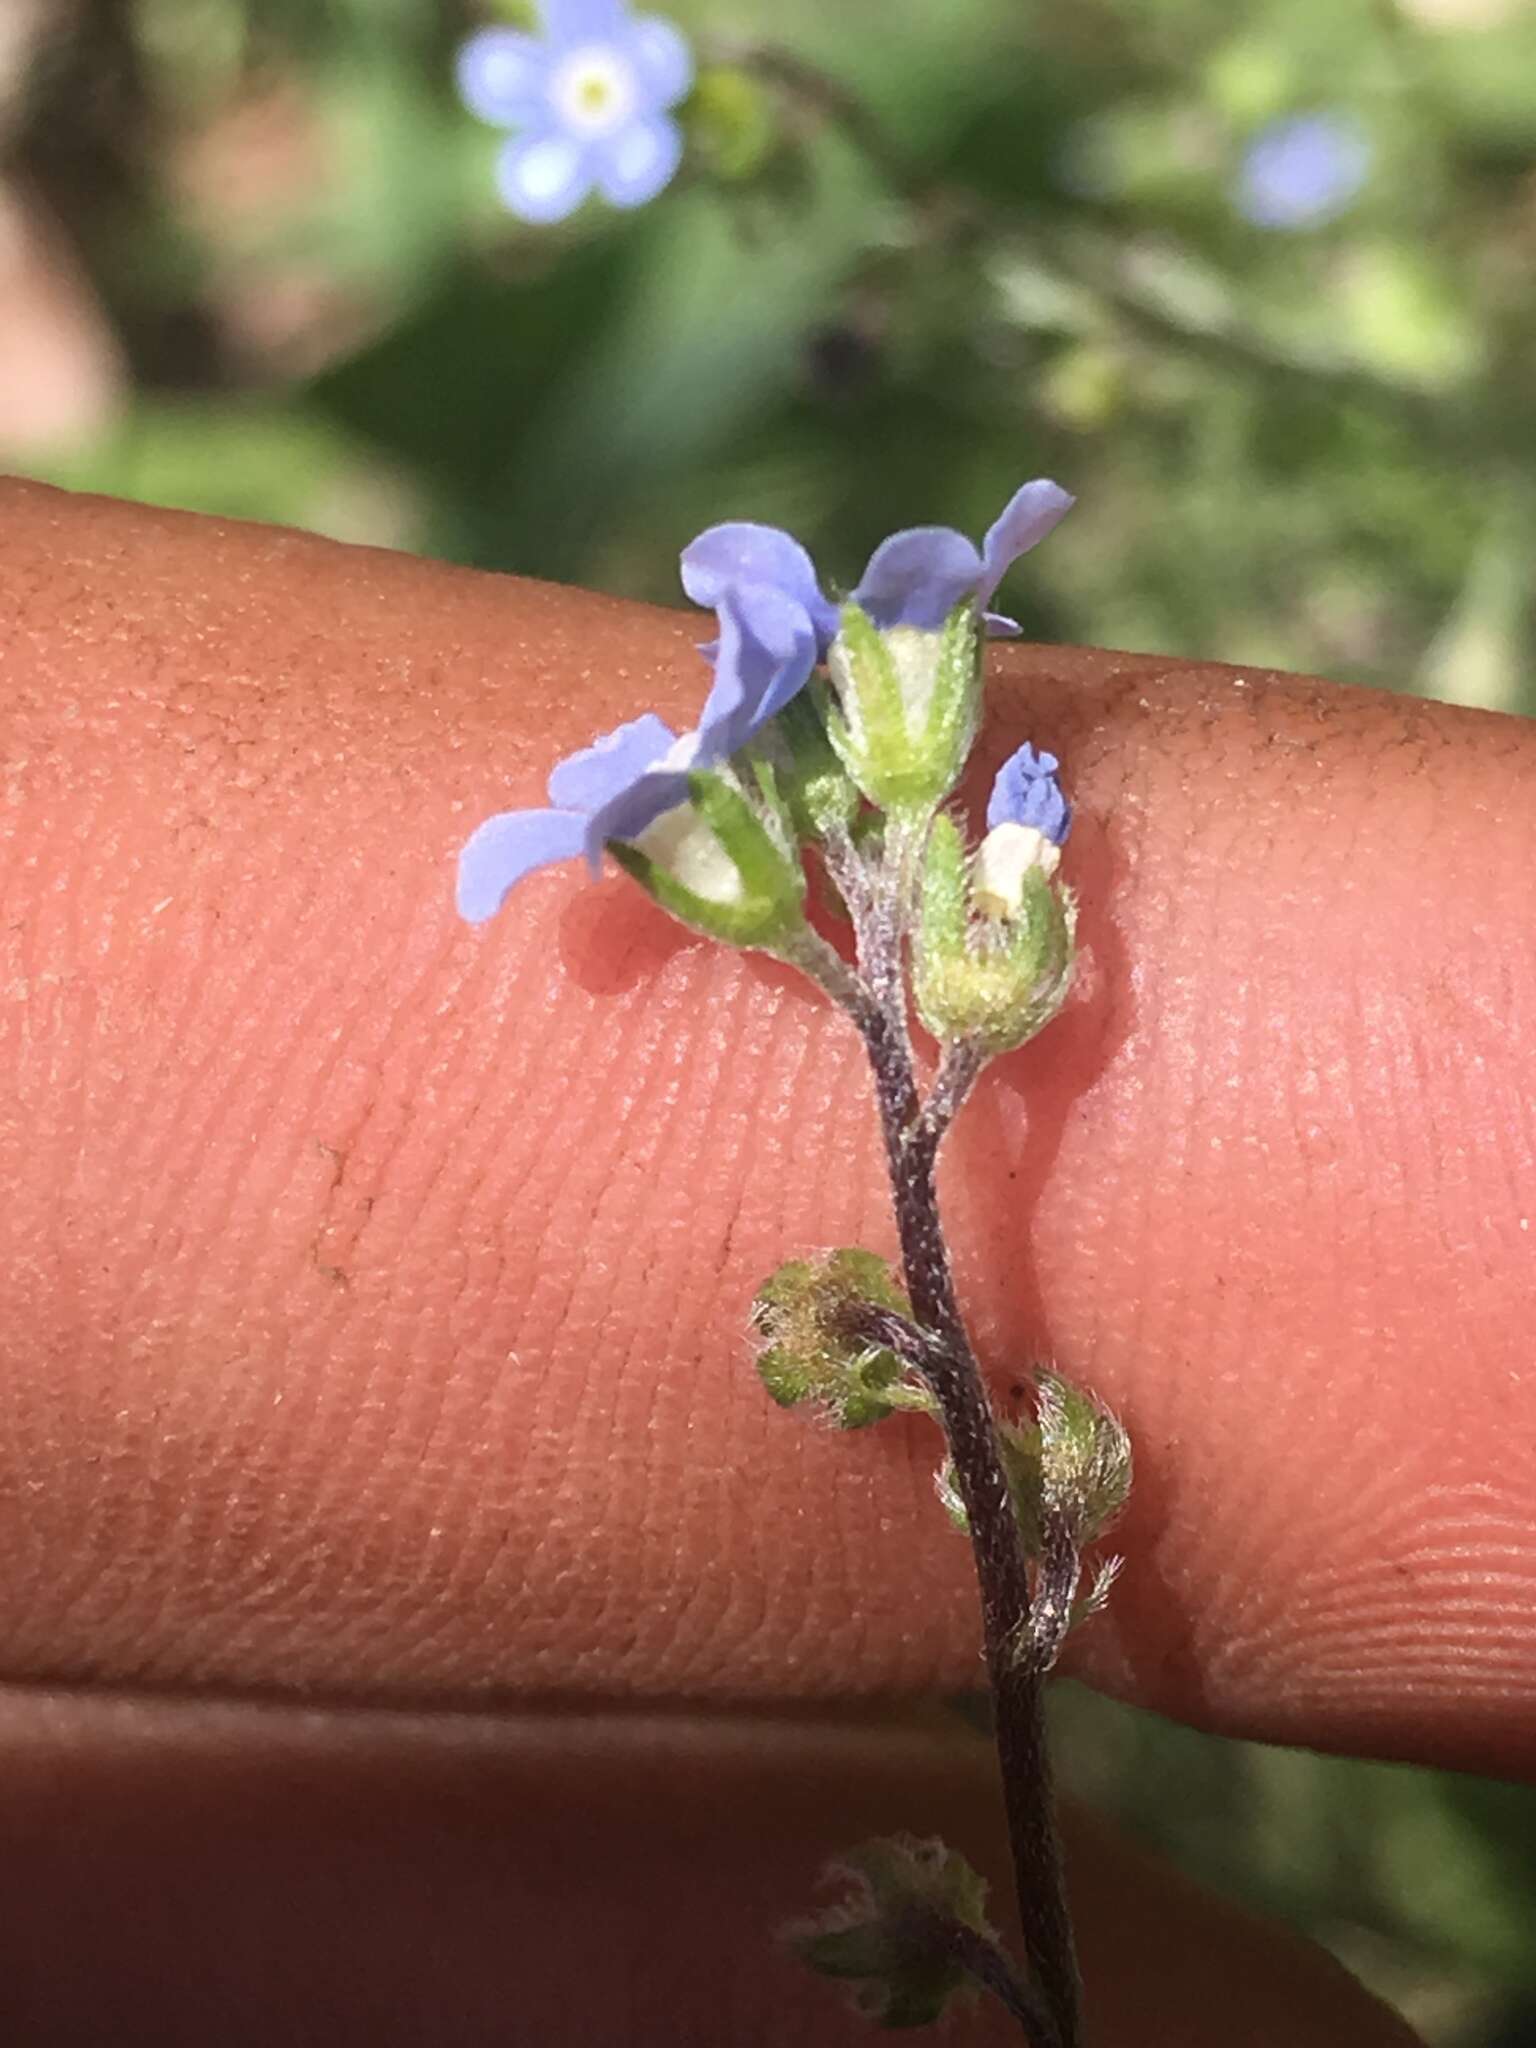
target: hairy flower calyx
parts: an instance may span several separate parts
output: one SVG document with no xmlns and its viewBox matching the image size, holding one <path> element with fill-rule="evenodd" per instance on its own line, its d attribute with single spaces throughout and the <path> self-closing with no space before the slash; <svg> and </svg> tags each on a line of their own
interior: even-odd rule
<svg viewBox="0 0 1536 2048">
<path fill-rule="evenodd" d="M 683 922 L 728 944 L 776 952 L 791 944 L 804 927 L 805 873 L 792 842 L 771 769 L 764 765 L 757 770 L 757 803 L 750 801 L 734 775 L 696 771 L 688 776 L 689 802 L 664 813 L 631 842 L 609 842 L 609 852 L 665 910 Z"/>
<path fill-rule="evenodd" d="M 881 631 L 860 605 L 851 601 L 842 608 L 839 630 L 826 658 L 839 706 L 828 724 L 829 736 L 850 776 L 870 801 L 890 812 L 924 817 L 945 799 L 959 778 L 977 732 L 981 694 L 980 622 L 970 601 L 956 605 L 937 630 L 902 623 Z"/>
<path fill-rule="evenodd" d="M 1059 1012 L 1069 990 L 1074 958 L 1075 900 L 1069 890 L 1054 887 L 1039 862 L 998 879 L 995 863 L 978 878 L 954 820 L 942 813 L 933 820 L 926 849 L 913 975 L 914 994 L 921 1020 L 941 1042 L 965 1042 L 992 1056 L 1024 1044 Z"/>
</svg>

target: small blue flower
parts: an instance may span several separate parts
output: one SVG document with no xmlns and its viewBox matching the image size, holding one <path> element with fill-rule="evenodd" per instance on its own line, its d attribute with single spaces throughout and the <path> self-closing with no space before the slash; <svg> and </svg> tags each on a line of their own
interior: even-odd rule
<svg viewBox="0 0 1536 2048">
<path fill-rule="evenodd" d="M 969 597 L 983 610 L 988 629 L 997 634 L 1017 633 L 1016 623 L 984 610 L 1009 566 L 1048 535 L 1075 500 L 1052 482 L 1042 479 L 1023 485 L 988 532 L 981 548 L 954 530 L 940 527 L 908 529 L 891 536 L 875 550 L 852 597 L 882 631 L 902 624 L 936 631 L 956 606 Z M 815 635 L 818 653 L 823 655 L 838 631 L 838 611 L 822 592 L 809 556 L 790 536 L 774 528 L 739 522 L 710 528 L 684 551 L 683 582 L 688 595 L 702 605 L 715 605 L 724 589 L 747 586 L 773 589 L 802 608 Z"/>
<path fill-rule="evenodd" d="M 1064 845 L 1072 826 L 1072 809 L 1057 783 L 1058 758 L 1048 752 L 1037 753 L 1031 745 L 1025 744 L 1005 762 L 996 777 L 987 807 L 986 820 L 989 832 L 1007 823 L 1031 827 L 1057 846 Z"/>
<path fill-rule="evenodd" d="M 821 653 L 814 619 L 799 601 L 773 585 L 750 583 L 723 587 L 714 601 L 720 628 L 719 638 L 705 650 L 715 659 L 714 682 L 700 717 L 700 757 L 711 766 L 738 752 L 806 685 Z"/>
<path fill-rule="evenodd" d="M 712 648 L 715 676 L 696 731 L 679 736 L 657 715 L 646 713 L 558 763 L 547 781 L 551 808 L 510 811 L 489 819 L 473 834 L 460 855 L 456 906 L 463 918 L 478 923 L 495 914 L 515 884 L 544 866 L 584 856 L 595 875 L 608 840 L 635 842 L 663 815 L 689 801 L 689 774 L 717 767 L 747 744 L 804 684 L 817 660 L 814 636 L 802 608 L 771 588 L 723 589 L 719 599 L 720 635 Z"/>
<path fill-rule="evenodd" d="M 517 882 L 544 866 L 583 856 L 596 873 L 607 839 L 634 839 L 664 813 L 686 800 L 688 772 L 697 756 L 698 735 L 679 737 L 658 717 L 649 712 L 563 760 L 551 771 L 547 786 L 552 808 L 511 811 L 493 816 L 477 829 L 460 854 L 456 900 L 461 917 L 479 923 L 494 915 Z"/>
<path fill-rule="evenodd" d="M 1347 115 L 1320 113 L 1278 121 L 1263 131 L 1247 150 L 1241 168 L 1234 200 L 1240 213 L 1260 228 L 1286 230 L 1323 224 L 1341 214 L 1360 191 L 1369 172 L 1372 155 L 1370 140 L 1359 123 Z"/>
<path fill-rule="evenodd" d="M 812 627 L 819 659 L 837 631 L 838 609 L 821 591 L 814 566 L 803 546 L 781 530 L 749 522 L 730 522 L 710 527 L 685 548 L 681 557 L 681 580 L 686 594 L 702 608 L 717 609 L 725 592 L 747 588 L 772 590 L 800 608 Z"/>
<path fill-rule="evenodd" d="M 980 551 L 967 537 L 945 527 L 912 528 L 890 537 L 875 550 L 853 597 L 881 631 L 901 624 L 935 631 L 961 601 L 971 597 L 993 634 L 1017 634 L 1018 624 L 985 609 L 1011 564 L 1045 538 L 1073 506 L 1074 498 L 1051 481 L 1040 479 L 1022 485 L 987 533 Z"/>
<path fill-rule="evenodd" d="M 682 134 L 666 111 L 684 97 L 693 81 L 693 62 L 688 44 L 673 24 L 654 16 L 632 16 L 623 0 L 541 0 L 542 38 L 505 28 L 488 29 L 472 37 L 459 52 L 457 71 L 460 94 L 472 113 L 495 125 L 519 131 L 500 154 L 497 185 L 506 208 L 531 224 L 551 224 L 570 215 L 595 189 L 617 207 L 638 207 L 656 196 L 675 174 L 682 156 Z"/>
</svg>

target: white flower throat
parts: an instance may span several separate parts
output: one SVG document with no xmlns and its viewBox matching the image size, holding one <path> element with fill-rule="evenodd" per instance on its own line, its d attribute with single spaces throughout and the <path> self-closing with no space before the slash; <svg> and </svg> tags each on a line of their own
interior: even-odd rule
<svg viewBox="0 0 1536 2048">
<path fill-rule="evenodd" d="M 684 803 L 665 813 L 635 838 L 637 847 L 692 892 L 707 901 L 727 906 L 741 903 L 744 893 L 741 873 L 720 840 L 689 803 Z"/>
<path fill-rule="evenodd" d="M 599 44 L 575 50 L 551 77 L 550 99 L 569 132 L 597 136 L 624 124 L 633 114 L 637 100 L 636 83 L 630 65 L 615 51 Z"/>
</svg>

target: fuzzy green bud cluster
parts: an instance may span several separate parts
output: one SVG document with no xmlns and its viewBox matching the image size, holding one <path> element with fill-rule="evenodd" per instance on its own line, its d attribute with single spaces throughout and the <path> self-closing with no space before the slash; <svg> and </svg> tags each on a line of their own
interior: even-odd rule
<svg viewBox="0 0 1536 2048">
<path fill-rule="evenodd" d="M 954 1931 L 963 1930 L 995 1950 L 998 1938 L 985 1917 L 987 1884 L 963 1857 L 939 1840 L 899 1836 L 869 1841 L 840 1855 L 827 1871 L 827 1879 L 843 1886 L 843 1897 L 812 1918 L 785 1930 L 787 1940 L 800 1958 L 819 1974 L 848 1982 L 859 2010 L 877 2025 L 891 2029 L 927 2026 L 940 2018 L 956 1996 L 976 1989 Z"/>
<path fill-rule="evenodd" d="M 872 1306 L 907 1315 L 909 1305 L 885 1261 L 866 1251 L 847 1247 L 780 1267 L 757 1292 L 751 1312 L 752 1329 L 760 1347 L 756 1367 L 767 1391 L 782 1407 L 810 1403 L 843 1429 L 864 1427 L 900 1409 L 932 1412 L 932 1398 L 892 1350 L 861 1340 L 849 1327 L 856 1313 Z"/>
<path fill-rule="evenodd" d="M 1122 1512 L 1132 1487 L 1133 1467 L 1130 1437 L 1116 1416 L 1093 1395 L 1050 1372 L 1041 1374 L 1036 1392 L 1041 1500 L 1043 1511 L 1060 1519 L 1079 1548 L 1103 1536 Z"/>
<path fill-rule="evenodd" d="M 1125 1506 L 1132 1483 L 1132 1456 L 1129 1435 L 1114 1414 L 1093 1396 L 1052 1371 L 1039 1374 L 1035 1391 L 1036 1420 L 1032 1425 L 1000 1419 L 996 1425 L 999 1451 L 1025 1550 L 1031 1557 L 1040 1554 L 1047 1520 L 1059 1526 L 1078 1549 L 1104 1536 Z M 934 1477 L 939 1499 L 956 1528 L 965 1533 L 969 1525 L 951 1459 L 946 1458 Z"/>
</svg>

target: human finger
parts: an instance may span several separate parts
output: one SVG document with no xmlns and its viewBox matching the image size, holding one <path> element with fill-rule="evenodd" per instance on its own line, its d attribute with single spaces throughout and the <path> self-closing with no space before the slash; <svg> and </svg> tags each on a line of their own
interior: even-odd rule
<svg viewBox="0 0 1536 2048">
<path fill-rule="evenodd" d="M 743 1306 L 767 1270 L 810 1245 L 892 1242 L 875 1127 L 852 1033 L 786 971 L 690 940 L 623 881 L 544 876 L 491 928 L 466 931 L 450 909 L 453 852 L 487 810 L 536 799 L 554 758 L 642 707 L 687 721 L 704 681 L 697 620 L 305 538 L 10 488 L 1 525 L 6 774 L 4 1159 L 0 1654 L 11 1675 L 389 1697 L 833 1698 L 971 1683 L 978 1635 L 966 1556 L 931 1504 L 931 1440 L 903 1422 L 848 1439 L 799 1428 L 765 1401 L 742 1352 Z M 1140 1462 L 1123 1585 L 1081 1652 L 1099 1681 L 1206 1726 L 1517 1770 L 1533 1761 L 1533 1439 L 1526 1380 L 1536 1272 L 1529 1221 L 1536 741 L 1529 725 L 1315 683 L 1114 655 L 1034 648 L 996 658 L 988 758 L 1027 733 L 1062 754 L 1079 809 L 1070 870 L 1084 893 L 1085 975 L 1070 1011 L 987 1081 L 955 1137 L 944 1177 L 964 1297 L 997 1381 L 1044 1353 L 1123 1410 Z"/>
<path fill-rule="evenodd" d="M 940 1724 L 619 1714 L 482 1717 L 14 1694 L 0 1698 L 0 2021 L 27 2048 L 77 2048 L 130 2035 L 165 2048 L 268 2048 L 271 2041 L 325 2041 L 329 2048 L 479 2048 L 499 2040 L 565 2048 L 652 2042 L 851 2048 L 871 2035 L 835 1984 L 812 1977 L 779 1940 L 783 1926 L 822 1901 L 817 1884 L 827 1859 L 876 1833 L 942 1834 L 993 1878 L 992 1915 L 1005 1922 L 1007 1854 L 985 1745 Z M 1248 2048 L 1411 2048 L 1412 2034 L 1316 1948 L 1230 1907 L 1074 1815 L 1068 1836 L 1087 1976 L 1091 2048 L 1225 2048 L 1237 2029 Z M 967 2042 L 1017 2042 L 1017 2025 L 986 2003 L 966 2018 Z"/>
</svg>

